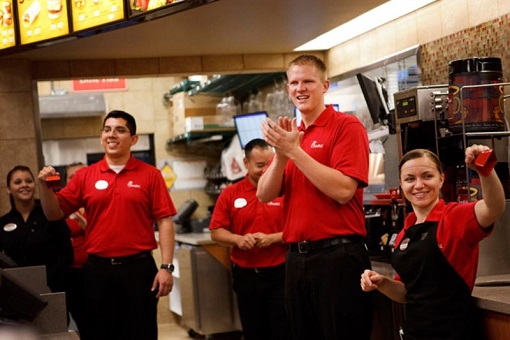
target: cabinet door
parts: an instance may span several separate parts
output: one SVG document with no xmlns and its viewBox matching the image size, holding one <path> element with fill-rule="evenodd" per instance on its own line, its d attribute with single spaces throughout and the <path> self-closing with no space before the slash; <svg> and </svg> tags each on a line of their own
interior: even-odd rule
<svg viewBox="0 0 510 340">
<path fill-rule="evenodd" d="M 489 311 L 484 310 L 482 313 L 484 329 L 485 334 L 484 335 L 484 340 L 505 340 L 510 339 L 510 315 Z"/>
</svg>

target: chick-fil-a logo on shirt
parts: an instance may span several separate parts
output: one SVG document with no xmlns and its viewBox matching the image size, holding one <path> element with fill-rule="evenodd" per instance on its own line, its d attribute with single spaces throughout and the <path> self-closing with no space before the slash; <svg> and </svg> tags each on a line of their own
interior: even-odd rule
<svg viewBox="0 0 510 340">
<path fill-rule="evenodd" d="M 134 184 L 133 181 L 129 181 L 127 184 L 128 187 L 131 188 L 140 188 L 142 187 L 138 184 Z"/>
<path fill-rule="evenodd" d="M 323 144 L 316 143 L 318 142 L 314 140 L 311 145 L 311 148 L 323 148 Z"/>
</svg>

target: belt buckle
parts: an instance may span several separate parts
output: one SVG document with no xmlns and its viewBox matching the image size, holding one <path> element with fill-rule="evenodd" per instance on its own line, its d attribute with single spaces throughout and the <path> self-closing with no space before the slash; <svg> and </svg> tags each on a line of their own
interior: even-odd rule
<svg viewBox="0 0 510 340">
<path fill-rule="evenodd" d="M 298 252 L 302 254 L 304 254 L 308 253 L 309 249 L 309 242 L 307 241 L 297 242 L 298 250 Z"/>
<path fill-rule="evenodd" d="M 119 261 L 118 261 L 114 258 L 109 259 L 111 260 L 111 265 L 119 265 L 123 263 Z"/>
<path fill-rule="evenodd" d="M 257 273 L 257 274 L 261 272 L 262 271 L 258 268 L 254 268 L 255 273 Z"/>
</svg>

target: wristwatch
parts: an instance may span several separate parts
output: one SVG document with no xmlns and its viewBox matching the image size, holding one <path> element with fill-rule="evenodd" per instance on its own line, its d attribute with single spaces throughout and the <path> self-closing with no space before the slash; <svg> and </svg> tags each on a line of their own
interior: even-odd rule
<svg viewBox="0 0 510 340">
<path fill-rule="evenodd" d="M 175 268 L 173 264 L 161 264 L 160 269 L 164 269 L 168 271 L 169 273 L 173 273 L 173 272 Z"/>
</svg>

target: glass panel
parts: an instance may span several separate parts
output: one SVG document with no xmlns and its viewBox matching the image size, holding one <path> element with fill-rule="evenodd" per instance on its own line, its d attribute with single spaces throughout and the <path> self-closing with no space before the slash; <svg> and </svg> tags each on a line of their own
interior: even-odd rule
<svg viewBox="0 0 510 340">
<path fill-rule="evenodd" d="M 420 49 L 415 48 L 389 58 L 369 66 L 332 78 L 330 88 L 325 97 L 327 104 L 338 104 L 340 111 L 357 116 L 365 126 L 370 140 L 370 174 L 368 191 L 378 192 L 384 191 L 385 175 L 384 171 L 385 151 L 385 144 L 388 138 L 388 120 L 384 121 L 373 119 L 356 74 L 362 73 L 367 82 L 383 80 L 383 86 L 387 93 L 386 104 L 391 113 L 394 108 L 394 102 L 393 97 L 394 93 L 417 86 L 422 85 L 418 54 Z M 393 149 L 396 145 L 390 140 L 389 148 Z"/>
</svg>

